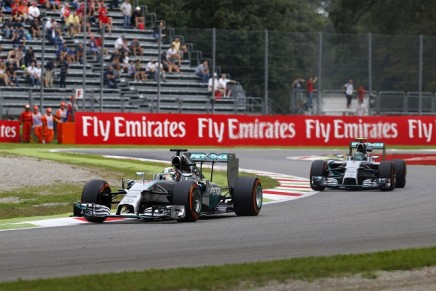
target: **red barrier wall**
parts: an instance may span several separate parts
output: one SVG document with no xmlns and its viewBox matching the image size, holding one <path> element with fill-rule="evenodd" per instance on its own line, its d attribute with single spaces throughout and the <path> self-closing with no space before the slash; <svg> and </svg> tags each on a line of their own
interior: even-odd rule
<svg viewBox="0 0 436 291">
<path fill-rule="evenodd" d="M 359 137 L 366 137 L 371 140 L 383 141 L 388 145 L 436 145 L 436 116 L 370 116 L 366 117 L 346 116 L 298 116 L 274 115 L 270 116 L 238 115 L 156 114 L 108 113 L 86 113 L 76 112 L 76 144 L 109 144 L 184 145 L 237 146 L 312 146 L 327 145 L 348 146 L 350 140 Z"/>
<path fill-rule="evenodd" d="M 4 121 L 0 120 L 0 142 L 19 142 L 20 140 L 20 123 L 17 121 Z"/>
</svg>

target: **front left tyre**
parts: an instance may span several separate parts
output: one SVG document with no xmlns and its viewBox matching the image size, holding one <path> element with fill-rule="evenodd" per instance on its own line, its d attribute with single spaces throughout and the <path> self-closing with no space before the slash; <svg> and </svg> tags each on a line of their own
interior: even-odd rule
<svg viewBox="0 0 436 291">
<path fill-rule="evenodd" d="M 201 212 L 202 201 L 201 200 L 201 191 L 198 185 L 195 181 L 189 180 L 184 180 L 176 183 L 173 192 L 172 203 L 175 205 L 184 205 L 185 211 L 185 217 L 176 220 L 179 222 L 194 222 L 198 220 Z"/>
<path fill-rule="evenodd" d="M 81 203 L 89 203 L 101 205 L 111 208 L 112 197 L 111 196 L 111 189 L 108 183 L 104 180 L 100 180 L 94 179 L 96 180 L 91 180 L 86 183 L 82 191 Z M 100 223 L 106 220 L 106 217 L 90 217 L 84 215 L 84 218 L 90 222 Z"/>
<path fill-rule="evenodd" d="M 313 181 L 313 177 L 326 177 L 327 175 L 327 162 L 323 160 L 316 160 L 312 162 L 310 172 L 310 185 L 313 190 L 318 191 L 324 191 L 325 187 L 314 183 Z"/>
</svg>

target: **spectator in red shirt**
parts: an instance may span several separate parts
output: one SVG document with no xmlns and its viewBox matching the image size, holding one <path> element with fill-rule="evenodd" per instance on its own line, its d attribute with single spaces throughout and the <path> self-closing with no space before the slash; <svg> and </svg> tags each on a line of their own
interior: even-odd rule
<svg viewBox="0 0 436 291">
<path fill-rule="evenodd" d="M 317 77 L 312 77 L 312 76 L 308 78 L 306 82 L 307 86 L 307 108 L 305 109 L 310 110 L 313 108 L 313 84 L 317 81 Z"/>
</svg>

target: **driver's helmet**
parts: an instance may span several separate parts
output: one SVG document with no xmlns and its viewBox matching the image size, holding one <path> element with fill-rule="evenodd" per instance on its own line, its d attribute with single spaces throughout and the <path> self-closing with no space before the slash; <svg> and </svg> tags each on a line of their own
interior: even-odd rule
<svg viewBox="0 0 436 291">
<path fill-rule="evenodd" d="M 174 178 L 175 172 L 174 174 L 174 169 L 172 167 L 168 167 L 166 168 L 165 168 L 162 175 L 162 179 L 165 180 L 173 180 Z"/>
<path fill-rule="evenodd" d="M 366 159 L 366 155 L 364 153 L 360 152 L 356 152 L 354 156 L 354 160 L 359 161 L 365 161 Z"/>
</svg>

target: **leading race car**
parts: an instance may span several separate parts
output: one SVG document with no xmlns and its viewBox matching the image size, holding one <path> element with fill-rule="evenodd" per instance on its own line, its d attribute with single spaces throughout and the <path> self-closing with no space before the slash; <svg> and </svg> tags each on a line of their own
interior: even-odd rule
<svg viewBox="0 0 436 291">
<path fill-rule="evenodd" d="M 367 142 L 365 138 L 360 138 L 350 143 L 348 156 L 338 155 L 336 159 L 324 160 L 316 160 L 312 163 L 310 173 L 310 184 L 312 189 L 318 191 L 322 191 L 326 188 L 342 189 L 353 190 L 378 189 L 382 191 L 391 191 L 395 188 L 404 188 L 406 184 L 406 164 L 404 160 L 385 160 L 385 144 L 381 142 L 375 142 L 373 143 Z M 373 155 L 373 150 L 377 150 L 381 151 L 381 156 Z M 375 161 L 380 158 L 380 162 Z"/>
<path fill-rule="evenodd" d="M 207 215 L 234 212 L 239 216 L 257 216 L 261 210 L 263 194 L 260 180 L 256 177 L 238 177 L 239 171 L 239 159 L 232 153 L 192 153 L 184 149 L 171 149 L 175 154 L 171 160 L 172 167 L 165 168 L 163 172 L 154 175 L 152 180 L 146 180 L 144 172 L 138 172 L 140 179 L 122 181 L 122 188 L 116 192 L 112 192 L 111 188 L 105 180 L 91 180 L 86 183 L 83 189 L 80 203 L 75 203 L 73 216 L 81 216 L 91 222 L 101 223 L 109 217 L 116 217 L 135 218 L 145 220 L 158 220 L 175 219 L 180 222 L 196 222 L 201 215 Z M 227 164 L 227 185 L 223 188 L 212 182 L 215 162 Z M 203 175 L 203 163 L 211 163 L 211 174 L 208 180 Z M 116 213 L 111 213 L 112 204 L 117 204 Z M 122 195 L 122 200 L 115 200 Z M 196 163 L 200 164 L 199 168 Z"/>
</svg>

